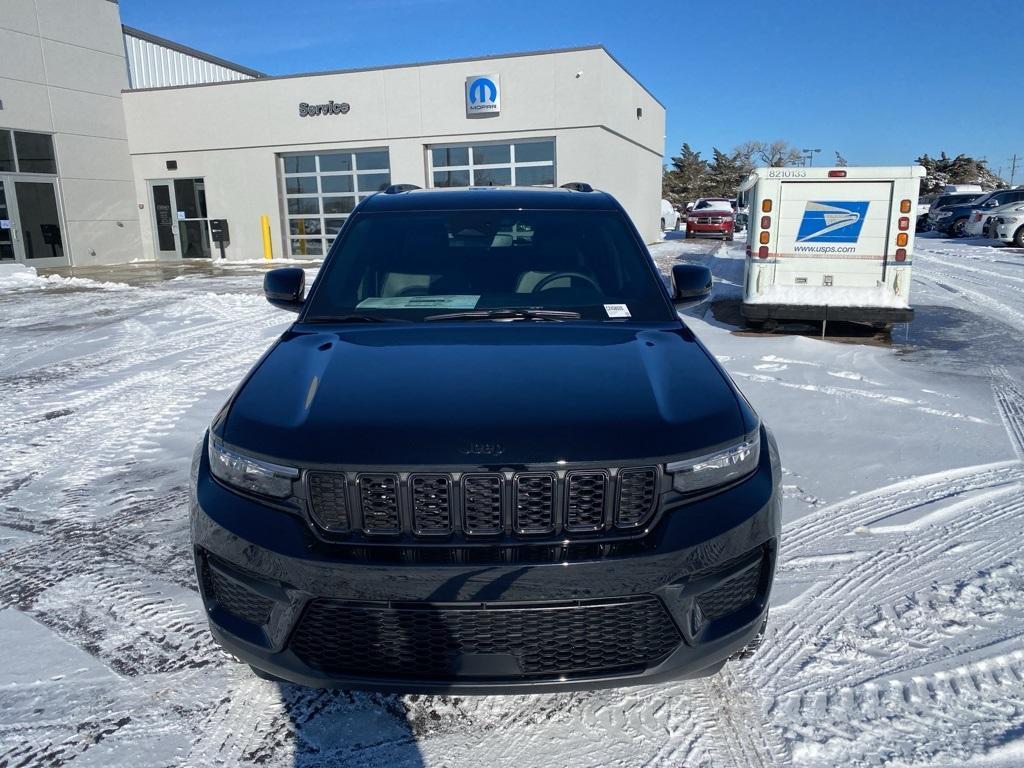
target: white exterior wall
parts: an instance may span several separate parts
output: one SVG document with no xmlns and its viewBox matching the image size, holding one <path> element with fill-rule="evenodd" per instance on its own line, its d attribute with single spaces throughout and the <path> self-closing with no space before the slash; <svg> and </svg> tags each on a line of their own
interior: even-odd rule
<svg viewBox="0 0 1024 768">
<path fill-rule="evenodd" d="M 231 230 L 230 258 L 258 258 L 262 252 L 259 218 L 262 213 L 271 217 L 275 256 L 284 255 L 285 241 L 276 157 L 280 153 L 331 149 L 388 148 L 393 182 L 427 186 L 425 147 L 434 144 L 550 137 L 556 140 L 556 184 L 583 180 L 618 197 L 648 243 L 659 238 L 661 166 L 665 120 L 664 109 L 600 47 L 580 50 L 354 72 L 267 79 L 184 88 L 126 92 L 124 100 L 138 200 L 145 208 L 141 212 L 143 247 L 147 258 L 155 258 L 146 183 L 150 179 L 204 177 L 209 217 L 228 219 Z M 465 117 L 464 86 L 467 76 L 498 72 L 501 83 L 501 115 L 469 119 Z M 299 117 L 298 103 L 323 104 L 332 99 L 352 105 L 349 114 Z M 177 171 L 166 171 L 167 160 L 177 160 Z"/>
<path fill-rule="evenodd" d="M 3 0 L 0 15 L 0 127 L 53 134 L 65 225 L 64 242 L 73 265 L 126 262 L 140 257 L 140 233 L 121 92 L 128 85 L 118 5 L 108 0 Z"/>
</svg>

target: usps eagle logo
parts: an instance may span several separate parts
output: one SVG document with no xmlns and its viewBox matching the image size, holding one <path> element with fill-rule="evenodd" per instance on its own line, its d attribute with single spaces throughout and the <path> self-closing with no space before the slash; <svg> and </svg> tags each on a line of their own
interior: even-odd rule
<svg viewBox="0 0 1024 768">
<path fill-rule="evenodd" d="M 797 236 L 797 242 L 857 243 L 869 205 L 869 201 L 807 201 L 805 210 Z"/>
</svg>

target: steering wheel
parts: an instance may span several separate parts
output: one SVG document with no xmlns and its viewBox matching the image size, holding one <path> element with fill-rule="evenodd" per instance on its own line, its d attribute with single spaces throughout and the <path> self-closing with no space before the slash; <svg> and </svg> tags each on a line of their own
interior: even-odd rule
<svg viewBox="0 0 1024 768">
<path fill-rule="evenodd" d="M 576 278 L 582 280 L 590 285 L 596 291 L 600 293 L 601 289 L 594 279 L 590 276 L 578 272 L 568 271 L 563 271 L 550 274 L 540 280 L 532 290 L 532 293 L 540 292 L 553 282 L 559 279 L 566 278 Z"/>
</svg>

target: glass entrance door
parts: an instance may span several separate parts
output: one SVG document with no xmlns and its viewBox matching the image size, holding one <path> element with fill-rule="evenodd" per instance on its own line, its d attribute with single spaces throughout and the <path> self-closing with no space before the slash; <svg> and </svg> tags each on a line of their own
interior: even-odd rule
<svg viewBox="0 0 1024 768">
<path fill-rule="evenodd" d="M 178 246 L 178 234 L 176 224 L 176 207 L 174 197 L 174 189 L 171 181 L 165 182 L 150 182 L 153 217 L 152 221 L 157 259 L 177 259 L 181 256 Z"/>
<path fill-rule="evenodd" d="M 31 181 L 15 180 L 14 184 L 20 227 L 17 233 L 19 238 L 24 259 L 28 263 L 43 265 L 62 264 L 66 263 L 59 209 L 57 202 L 57 192 L 55 183 L 50 181 Z"/>
<path fill-rule="evenodd" d="M 0 262 L 8 262 L 16 260 L 13 236 L 13 214 L 7 202 L 6 188 L 4 179 L 0 178 Z"/>
<path fill-rule="evenodd" d="M 211 258 L 211 244 L 203 178 L 186 178 L 170 180 L 153 180 L 149 182 L 152 211 L 152 222 L 157 259 Z"/>
<path fill-rule="evenodd" d="M 16 261 L 38 266 L 60 266 L 68 263 L 64 242 L 64 237 L 56 182 L 52 180 L 39 180 L 9 175 L 0 177 L 0 261 Z"/>
</svg>

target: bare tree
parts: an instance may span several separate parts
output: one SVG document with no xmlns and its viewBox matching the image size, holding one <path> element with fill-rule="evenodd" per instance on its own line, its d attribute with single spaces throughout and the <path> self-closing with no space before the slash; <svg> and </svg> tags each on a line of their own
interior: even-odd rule
<svg viewBox="0 0 1024 768">
<path fill-rule="evenodd" d="M 848 165 L 847 160 L 841 155 L 839 151 L 835 151 L 836 163 L 835 163 L 837 167 L 844 167 Z"/>
<path fill-rule="evenodd" d="M 782 140 L 777 140 L 773 142 L 751 141 L 744 142 L 738 146 L 735 151 L 738 155 L 746 160 L 750 165 L 759 164 L 774 167 L 778 167 L 802 163 L 803 157 L 799 149 Z"/>
</svg>

